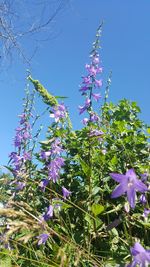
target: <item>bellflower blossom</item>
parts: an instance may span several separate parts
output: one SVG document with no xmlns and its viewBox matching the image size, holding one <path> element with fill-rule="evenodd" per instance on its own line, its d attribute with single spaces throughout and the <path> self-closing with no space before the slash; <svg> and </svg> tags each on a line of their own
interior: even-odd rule
<svg viewBox="0 0 150 267">
<path fill-rule="evenodd" d="M 64 196 L 65 200 L 72 192 L 68 190 L 64 187 L 62 187 L 63 198 Z"/>
<path fill-rule="evenodd" d="M 88 118 L 84 118 L 82 121 L 85 126 L 89 121 L 89 119 Z"/>
<path fill-rule="evenodd" d="M 18 181 L 17 183 L 16 181 L 17 188 L 16 186 L 16 190 L 23 190 L 23 189 L 26 185 L 26 183 Z"/>
<path fill-rule="evenodd" d="M 92 93 L 92 95 L 96 102 L 97 101 L 101 98 L 101 95 L 99 94 Z"/>
<path fill-rule="evenodd" d="M 145 207 L 143 214 L 143 217 L 146 218 L 150 215 L 150 209 L 146 209 Z"/>
<path fill-rule="evenodd" d="M 11 162 L 12 162 L 14 169 L 14 171 L 18 171 L 20 168 L 22 164 L 22 157 L 20 155 L 19 156 L 17 152 L 11 152 L 11 154 L 9 156 Z"/>
<path fill-rule="evenodd" d="M 64 104 L 58 104 L 60 105 L 55 105 L 52 109 L 52 113 L 50 115 L 51 118 L 54 118 L 56 123 L 60 121 L 60 119 L 62 119 L 66 117 L 66 109 Z"/>
<path fill-rule="evenodd" d="M 37 236 L 38 240 L 39 238 L 38 245 L 40 245 L 44 244 L 44 246 L 49 237 L 49 234 L 43 233 L 44 234 L 39 234 L 41 235 Z"/>
<path fill-rule="evenodd" d="M 90 121 L 93 122 L 98 122 L 99 121 L 99 117 L 96 113 L 92 112 L 90 114 Z"/>
<path fill-rule="evenodd" d="M 48 179 L 53 181 L 54 183 L 57 182 L 58 178 L 59 180 L 59 175 L 61 167 L 64 165 L 64 159 L 61 157 L 57 157 L 49 163 L 48 168 Z"/>
<path fill-rule="evenodd" d="M 148 173 L 143 173 L 145 174 L 141 174 L 141 178 L 143 182 L 146 182 L 148 177 Z"/>
<path fill-rule="evenodd" d="M 129 267 L 136 267 L 137 265 L 141 267 L 148 267 L 150 263 L 150 250 L 148 250 L 144 249 L 142 245 L 139 243 L 137 241 L 131 249 L 130 248 L 131 252 L 132 256 L 133 256 L 133 260 L 131 264 L 127 265 Z"/>
<path fill-rule="evenodd" d="M 49 156 L 50 158 L 51 152 L 52 151 L 41 151 L 40 155 L 41 157 L 41 159 L 46 160 L 48 160 Z"/>
<path fill-rule="evenodd" d="M 57 138 L 58 139 L 54 139 L 56 140 L 52 143 L 50 151 L 51 153 L 51 154 L 55 155 L 53 154 L 60 155 L 61 152 L 63 152 L 61 141 Z"/>
<path fill-rule="evenodd" d="M 147 202 L 147 200 L 145 194 L 143 194 L 140 196 L 140 200 L 141 204 L 145 205 Z"/>
<path fill-rule="evenodd" d="M 96 80 L 95 78 L 95 85 L 98 87 L 102 87 L 102 80 Z"/>
<path fill-rule="evenodd" d="M 92 137 L 97 136 L 95 137 L 100 136 L 101 136 L 105 133 L 101 131 L 96 129 L 94 129 L 90 131 L 89 136 Z"/>
<path fill-rule="evenodd" d="M 81 114 L 90 107 L 91 100 L 88 98 L 86 98 L 85 105 L 83 106 L 79 106 L 79 114 Z"/>
<path fill-rule="evenodd" d="M 114 190 L 112 193 L 111 197 L 114 198 L 116 198 L 126 193 L 127 195 L 128 202 L 130 203 L 131 208 L 135 209 L 135 204 L 136 192 L 138 191 L 142 193 L 146 192 L 148 189 L 146 185 L 136 177 L 136 175 L 134 169 L 131 169 L 127 171 L 125 175 L 116 173 L 110 173 L 110 176 L 116 181 L 120 183 Z"/>
<path fill-rule="evenodd" d="M 61 143 L 59 139 L 57 137 L 55 140 L 51 145 L 51 149 L 48 151 L 41 151 L 40 155 L 42 159 L 48 160 L 50 157 L 50 156 L 59 155 L 61 155 L 59 154 L 63 151 Z"/>
<path fill-rule="evenodd" d="M 39 186 L 42 191 L 45 192 L 45 189 L 48 185 L 50 181 L 48 179 L 44 179 L 40 182 Z"/>
<path fill-rule="evenodd" d="M 45 214 L 43 215 L 43 219 L 46 221 L 52 218 L 53 216 L 53 210 L 54 210 L 52 205 L 50 205 L 47 210 Z"/>
</svg>

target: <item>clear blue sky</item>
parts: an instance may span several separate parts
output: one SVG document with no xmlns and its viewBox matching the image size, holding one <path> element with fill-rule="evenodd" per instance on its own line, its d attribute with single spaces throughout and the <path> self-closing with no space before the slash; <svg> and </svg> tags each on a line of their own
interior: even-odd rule
<svg viewBox="0 0 150 267">
<path fill-rule="evenodd" d="M 96 30 L 100 21 L 104 20 L 104 24 L 101 42 L 102 47 L 101 56 L 104 68 L 104 72 L 103 76 L 105 85 L 106 78 L 111 69 L 113 73 L 109 99 L 116 103 L 119 99 L 126 98 L 137 102 L 141 108 L 142 112 L 141 117 L 146 123 L 150 123 L 149 113 L 150 115 L 150 20 L 150 1 L 146 0 L 128 0 L 124 1 L 116 0 L 71 0 L 69 5 L 55 18 L 55 22 L 52 26 L 49 40 L 45 41 L 40 41 L 45 35 L 38 36 L 38 41 L 34 36 L 23 40 L 22 44 L 26 55 L 31 56 L 36 46 L 39 47 L 33 58 L 31 69 L 33 78 L 40 80 L 50 92 L 56 95 L 64 95 L 69 97 L 66 102 L 69 108 L 74 127 L 77 128 L 81 119 L 78 113 L 78 105 L 82 104 L 83 100 L 78 90 L 78 86 L 81 81 L 81 76 L 85 73 L 84 66 L 89 60 L 89 53 L 91 49 L 91 45 L 94 40 Z M 0 74 L 0 146 L 1 150 L 0 157 L 0 164 L 6 164 L 8 158 L 8 154 L 13 150 L 12 143 L 12 139 L 14 135 L 14 130 L 17 126 L 17 114 L 20 114 L 22 107 L 22 97 L 24 96 L 26 65 L 20 60 L 16 56 L 8 68 L 3 69 Z M 40 100 L 38 102 L 39 108 L 41 108 Z"/>
</svg>

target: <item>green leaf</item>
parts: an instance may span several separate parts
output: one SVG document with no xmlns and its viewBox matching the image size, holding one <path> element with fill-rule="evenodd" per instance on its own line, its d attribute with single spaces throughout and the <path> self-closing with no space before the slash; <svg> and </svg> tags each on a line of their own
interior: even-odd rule
<svg viewBox="0 0 150 267">
<path fill-rule="evenodd" d="M 82 169 L 84 173 L 87 177 L 90 176 L 91 170 L 89 165 L 83 160 L 79 157 L 79 161 L 81 165 Z"/>
<path fill-rule="evenodd" d="M 93 196 L 100 192 L 101 188 L 96 186 L 96 187 L 93 188 L 92 193 Z"/>
<path fill-rule="evenodd" d="M 46 140 L 44 141 L 43 141 L 38 142 L 42 145 L 46 145 L 50 144 L 51 140 Z"/>
<path fill-rule="evenodd" d="M 115 154 L 111 160 L 111 164 L 113 165 L 116 165 L 118 162 L 117 156 Z"/>
<path fill-rule="evenodd" d="M 66 203 L 60 200 L 53 200 L 53 205 L 60 205 L 61 209 L 64 209 L 65 210 L 72 207 L 72 205 Z"/>
<path fill-rule="evenodd" d="M 85 220 L 90 224 L 88 225 L 93 226 L 93 219 L 87 214 L 85 216 Z"/>
<path fill-rule="evenodd" d="M 104 211 L 104 206 L 100 205 L 102 204 L 97 204 L 95 203 L 93 204 L 91 209 L 94 215 L 96 216 L 100 214 Z"/>
</svg>

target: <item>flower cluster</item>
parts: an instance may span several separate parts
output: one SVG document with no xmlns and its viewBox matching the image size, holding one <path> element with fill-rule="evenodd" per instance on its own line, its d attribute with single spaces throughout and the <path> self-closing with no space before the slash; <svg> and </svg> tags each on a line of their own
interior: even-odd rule
<svg viewBox="0 0 150 267">
<path fill-rule="evenodd" d="M 24 188 L 25 184 L 26 183 L 22 181 L 22 175 L 20 175 L 25 173 L 25 164 L 27 161 L 31 161 L 31 153 L 28 149 L 28 144 L 32 137 L 31 134 L 31 126 L 29 122 L 29 115 L 25 114 L 27 113 L 21 113 L 23 114 L 19 115 L 20 119 L 19 123 L 19 127 L 16 128 L 16 134 L 14 138 L 14 143 L 15 151 L 13 152 L 9 155 L 10 161 L 12 165 L 13 169 L 13 173 L 17 180 L 15 183 L 16 184 L 16 188 L 17 190 L 21 190 Z"/>
<path fill-rule="evenodd" d="M 60 173 L 61 168 L 64 164 L 64 160 L 61 154 L 63 151 L 63 149 L 60 141 L 57 137 L 53 143 L 52 142 L 51 149 L 48 151 L 41 151 L 41 153 L 40 154 L 42 159 L 46 160 L 46 165 L 48 173 L 48 178 L 43 180 L 42 181 L 40 184 L 42 191 L 45 191 L 45 188 L 49 183 L 51 179 L 55 184 L 58 181 Z"/>
<path fill-rule="evenodd" d="M 66 117 L 66 108 L 64 104 L 57 104 L 59 105 L 55 105 L 52 109 L 50 116 L 52 118 L 54 118 L 56 123 L 60 121 L 62 119 Z"/>
<path fill-rule="evenodd" d="M 98 48 L 100 48 L 99 43 L 99 39 L 101 32 L 101 28 L 99 28 L 97 32 L 96 39 L 96 40 L 93 44 L 93 49 L 90 55 L 91 59 L 91 63 L 90 64 L 86 64 L 85 67 L 87 71 L 87 75 L 82 77 L 82 85 L 81 85 L 79 90 L 85 97 L 85 103 L 83 106 L 79 106 L 79 114 L 81 114 L 85 112 L 86 111 L 89 113 L 90 117 L 91 118 L 84 118 L 83 120 L 83 124 L 87 124 L 89 121 L 94 122 L 95 122 L 98 120 L 98 116 L 93 112 L 92 107 L 92 101 L 94 100 L 97 102 L 101 97 L 100 93 L 94 93 L 95 89 L 102 87 L 102 80 L 97 77 L 97 75 L 101 74 L 103 70 L 103 69 L 100 65 L 99 67 L 100 62 L 101 64 L 98 52 Z"/>
<path fill-rule="evenodd" d="M 50 149 L 46 151 L 42 150 L 40 154 L 41 159 L 45 161 L 45 167 L 47 171 L 47 178 L 42 180 L 40 184 L 40 189 L 44 192 L 46 188 L 50 183 L 51 180 L 54 184 L 59 182 L 61 169 L 64 165 L 64 159 L 62 155 L 65 153 L 64 149 L 63 149 L 61 140 L 59 137 L 55 137 L 55 139 L 52 139 L 51 146 L 50 144 Z M 63 104 L 53 106 L 51 112 L 50 117 L 54 119 L 56 123 L 61 123 L 62 119 L 66 118 L 67 113 L 66 108 Z M 42 217 L 42 221 L 47 221 L 53 218 L 54 212 L 54 210 L 60 211 L 61 209 L 61 204 L 53 204 L 53 199 L 51 199 L 51 203 Z M 45 243 L 48 238 L 48 236 L 44 234 L 43 234 L 38 237 L 39 239 L 38 245 L 39 244 L 45 244 Z M 71 191 L 70 191 L 63 186 L 62 189 L 62 194 L 64 199 L 66 199 L 71 193 Z"/>
</svg>

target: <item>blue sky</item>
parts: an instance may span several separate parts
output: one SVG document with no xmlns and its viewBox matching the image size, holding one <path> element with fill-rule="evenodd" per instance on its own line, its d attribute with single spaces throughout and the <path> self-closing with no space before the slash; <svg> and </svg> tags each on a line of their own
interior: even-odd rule
<svg viewBox="0 0 150 267">
<path fill-rule="evenodd" d="M 102 48 L 100 52 L 101 57 L 104 68 L 103 79 L 105 84 L 110 71 L 112 70 L 112 82 L 109 100 L 117 103 L 120 99 L 125 98 L 136 101 L 141 108 L 142 112 L 141 117 L 146 123 L 150 123 L 149 115 L 150 111 L 149 105 L 150 99 L 150 83 L 149 79 L 150 63 L 150 4 L 149 0 L 128 0 L 124 1 L 116 0 L 70 0 L 70 2 L 58 15 L 52 23 L 48 40 L 43 41 L 45 33 L 31 37 L 30 35 L 23 39 L 21 44 L 25 53 L 28 57 L 32 56 L 36 47 L 38 48 L 32 60 L 30 68 L 33 78 L 39 79 L 48 90 L 55 95 L 59 95 L 68 96 L 66 103 L 69 108 L 74 127 L 77 128 L 81 119 L 78 113 L 78 105 L 83 104 L 83 100 L 78 90 L 78 86 L 81 81 L 81 76 L 85 74 L 84 64 L 89 62 L 89 53 L 95 37 L 95 33 L 100 21 L 104 20 L 103 32 L 101 39 Z M 22 99 L 24 96 L 25 81 L 27 65 L 19 58 L 15 55 L 11 63 L 6 68 L 4 64 L 0 74 L 0 120 L 1 124 L 0 131 L 0 146 L 1 150 L 0 157 L 0 164 L 7 164 L 8 154 L 13 150 L 12 141 L 14 134 L 14 130 L 17 126 L 17 114 L 20 114 L 22 109 Z M 49 121 L 49 116 L 43 119 L 46 125 Z M 38 106 L 41 110 L 43 106 L 38 99 Z M 104 92 L 105 85 L 101 91 Z"/>
</svg>

